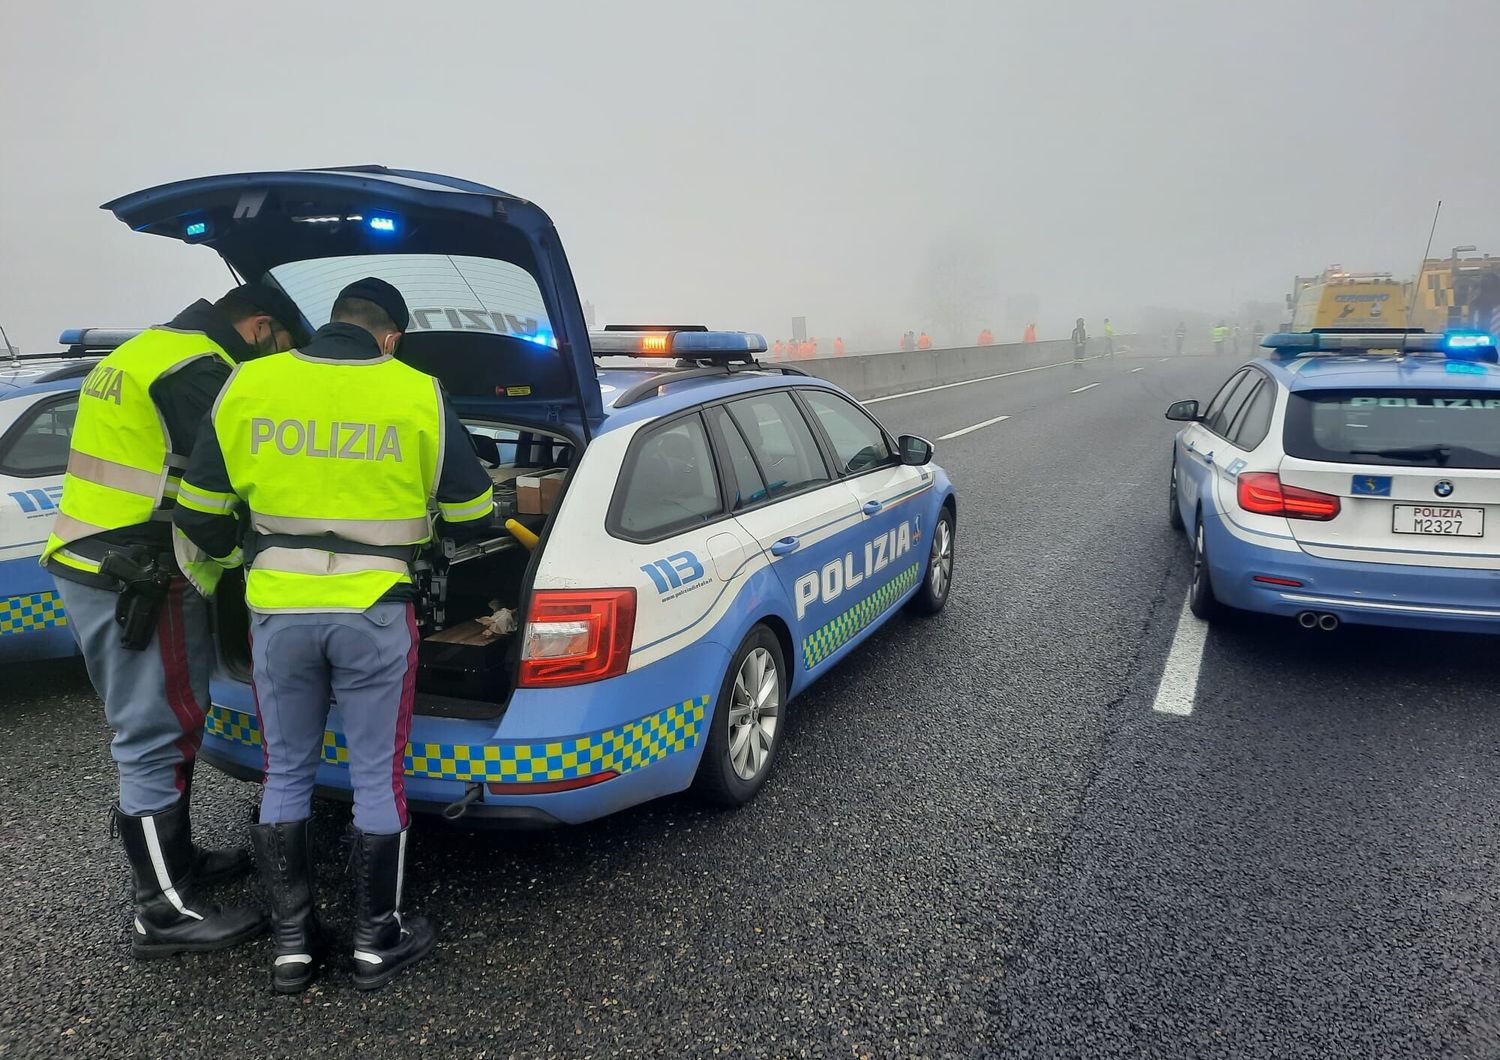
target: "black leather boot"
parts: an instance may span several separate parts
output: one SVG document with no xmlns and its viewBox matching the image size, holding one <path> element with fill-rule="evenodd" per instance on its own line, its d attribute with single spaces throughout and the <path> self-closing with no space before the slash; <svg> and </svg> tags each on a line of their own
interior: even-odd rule
<svg viewBox="0 0 1500 1060">
<path fill-rule="evenodd" d="M 407 831 L 384 835 L 365 833 L 353 828 L 353 850 L 355 901 L 353 939 L 353 983 L 358 990 L 373 990 L 382 987 L 405 968 L 428 954 L 436 943 L 436 927 L 423 916 L 403 916 L 399 911 L 404 874 Z"/>
<path fill-rule="evenodd" d="M 266 919 L 260 911 L 241 907 L 222 908 L 199 900 L 189 828 L 187 802 L 181 799 L 168 809 L 152 815 L 132 815 L 115 808 L 115 822 L 125 847 L 133 875 L 135 912 L 132 935 L 132 953 L 142 959 L 227 948 L 258 937 L 265 931 Z"/>
<path fill-rule="evenodd" d="M 270 899 L 272 910 L 271 934 L 275 953 L 272 971 L 272 986 L 277 994 L 301 993 L 313 982 L 322 963 L 324 948 L 314 904 L 314 878 L 308 843 L 308 820 L 256 825 L 250 831 L 262 882 Z"/>
<path fill-rule="evenodd" d="M 252 863 L 249 851 L 243 848 L 210 849 L 192 845 L 196 882 L 203 887 L 208 887 L 242 878 L 250 872 Z M 195 761 L 189 761 L 182 766 L 184 786 L 181 802 L 188 805 L 190 811 L 193 776 Z M 191 824 L 189 811 L 189 838 Z"/>
</svg>

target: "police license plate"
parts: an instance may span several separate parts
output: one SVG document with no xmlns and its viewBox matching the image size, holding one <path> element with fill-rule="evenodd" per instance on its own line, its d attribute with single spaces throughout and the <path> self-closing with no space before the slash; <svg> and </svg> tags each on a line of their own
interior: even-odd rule
<svg viewBox="0 0 1500 1060">
<path fill-rule="evenodd" d="M 1442 505 L 1393 505 L 1393 532 L 1400 534 L 1482 537 L 1484 533 L 1483 525 L 1485 512 L 1483 508 L 1457 507 Z"/>
</svg>

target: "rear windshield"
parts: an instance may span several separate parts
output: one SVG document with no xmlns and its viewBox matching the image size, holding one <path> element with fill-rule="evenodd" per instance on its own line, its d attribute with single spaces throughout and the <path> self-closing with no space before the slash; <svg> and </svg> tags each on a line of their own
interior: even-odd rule
<svg viewBox="0 0 1500 1060">
<path fill-rule="evenodd" d="M 1286 414 L 1284 444 L 1288 455 L 1319 461 L 1404 466 L 1500 469 L 1500 395 L 1494 391 L 1374 390 L 1370 391 L 1305 391 L 1292 393 Z"/>
<path fill-rule="evenodd" d="M 349 283 L 366 276 L 376 276 L 394 285 L 403 295 L 410 311 L 408 334 L 424 332 L 465 332 L 508 336 L 550 346 L 557 345 L 537 282 L 523 267 L 502 260 L 456 255 L 416 254 L 346 256 L 298 261 L 274 267 L 270 273 L 316 327 L 326 322 L 338 292 Z"/>
</svg>

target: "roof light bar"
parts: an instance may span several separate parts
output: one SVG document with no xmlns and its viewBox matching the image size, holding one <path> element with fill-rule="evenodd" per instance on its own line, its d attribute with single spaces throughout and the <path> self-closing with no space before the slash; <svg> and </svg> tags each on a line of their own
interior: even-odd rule
<svg viewBox="0 0 1500 1060">
<path fill-rule="evenodd" d="M 121 344 L 140 333 L 140 329 L 72 328 L 61 332 L 58 342 L 66 347 L 85 346 L 93 348 L 112 348 Z"/>
<path fill-rule="evenodd" d="M 638 331 L 609 330 L 590 332 L 590 345 L 595 356 L 680 357 L 695 359 L 731 358 L 745 360 L 768 349 L 764 335 L 746 332 L 697 330 L 685 331 L 642 330 Z"/>
<path fill-rule="evenodd" d="M 1390 353 L 1442 353 L 1454 358 L 1482 360 L 1493 359 L 1496 343 L 1494 336 L 1482 331 L 1456 330 L 1442 333 L 1389 331 L 1385 332 L 1348 332 L 1326 331 L 1269 334 L 1263 340 L 1261 345 L 1280 358 L 1291 358 L 1311 353 L 1351 353 L 1380 351 Z"/>
</svg>

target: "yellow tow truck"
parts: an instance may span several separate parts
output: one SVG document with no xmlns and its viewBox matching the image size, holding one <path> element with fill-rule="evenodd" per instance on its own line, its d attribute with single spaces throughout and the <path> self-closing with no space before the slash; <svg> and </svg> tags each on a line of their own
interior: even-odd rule
<svg viewBox="0 0 1500 1060">
<path fill-rule="evenodd" d="M 1500 305 L 1500 256 L 1460 257 L 1460 253 L 1477 249 L 1470 246 L 1455 248 L 1451 257 L 1426 259 L 1417 280 L 1415 302 L 1412 313 L 1414 325 L 1428 331 L 1441 331 L 1451 328 L 1492 328 Z"/>
<path fill-rule="evenodd" d="M 1351 273 L 1334 264 L 1317 277 L 1296 277 L 1292 291 L 1285 299 L 1291 320 L 1284 330 L 1299 332 L 1332 329 L 1349 329 L 1363 331 L 1407 328 L 1408 286 L 1386 273 Z"/>
</svg>

